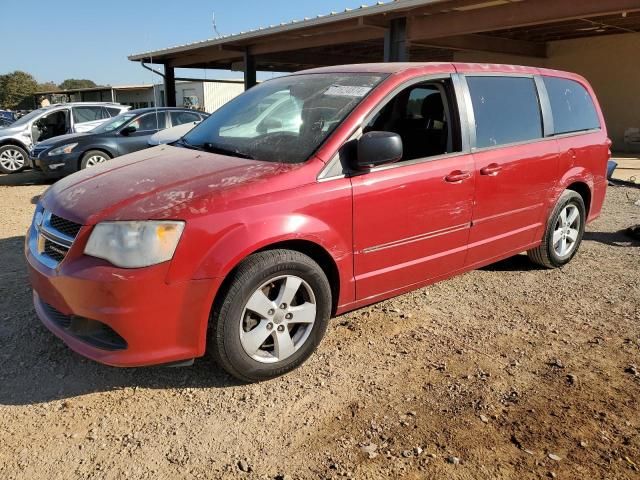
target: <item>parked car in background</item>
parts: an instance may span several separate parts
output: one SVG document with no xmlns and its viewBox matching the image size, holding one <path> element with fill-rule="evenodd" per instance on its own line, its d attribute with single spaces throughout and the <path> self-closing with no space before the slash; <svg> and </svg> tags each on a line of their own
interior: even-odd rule
<svg viewBox="0 0 640 480">
<path fill-rule="evenodd" d="M 586 224 L 600 215 L 607 187 L 606 172 L 611 143 L 592 87 L 580 75 L 529 67 L 460 63 L 386 63 L 322 68 L 267 80 L 227 103 L 174 144 L 136 153 L 67 178 L 47 189 L 36 207 L 25 245 L 36 313 L 47 327 L 80 354 L 113 366 L 135 366 L 192 361 L 209 350 L 220 366 L 243 381 L 258 381 L 281 375 L 301 365 L 319 345 L 330 318 L 526 251 L 532 261 L 547 268 L 558 268 L 572 261 L 580 246 Z M 293 131 L 238 129 L 233 138 L 224 133 L 256 117 L 259 109 L 275 97 L 292 99 L 286 118 L 273 119 L 284 125 L 301 120 L 300 129 Z M 559 304 L 555 290 L 547 295 L 551 309 Z"/>
<path fill-rule="evenodd" d="M 16 112 L 9 110 L 0 110 L 0 120 L 6 120 L 10 122 L 14 122 L 17 118 Z"/>
<path fill-rule="evenodd" d="M 148 141 L 151 136 L 166 128 L 187 123 L 191 125 L 206 118 L 208 114 L 182 108 L 161 107 L 163 108 L 147 108 L 128 111 L 116 117 L 87 133 L 65 135 L 46 140 L 35 145 L 31 152 L 31 162 L 36 169 L 40 169 L 46 175 L 52 177 L 61 177 L 85 168 L 94 166 L 116 157 L 137 151 L 149 147 Z"/>
<path fill-rule="evenodd" d="M 5 117 L 0 117 L 0 128 L 9 126 L 10 125 L 16 121 Z"/>
<path fill-rule="evenodd" d="M 21 117 L 12 124 L 0 129 L 0 171 L 4 173 L 16 173 L 29 166 L 28 160 L 30 148 L 37 143 L 58 136 L 66 134 L 89 131 L 106 121 L 131 108 L 128 106 L 111 103 L 104 103 L 78 102 L 76 103 L 59 104 L 35 110 Z"/>
<path fill-rule="evenodd" d="M 162 130 L 152 135 L 148 140 L 148 146 L 155 146 L 175 142 L 181 138 L 197 125 L 200 121 L 194 121 Z"/>
</svg>

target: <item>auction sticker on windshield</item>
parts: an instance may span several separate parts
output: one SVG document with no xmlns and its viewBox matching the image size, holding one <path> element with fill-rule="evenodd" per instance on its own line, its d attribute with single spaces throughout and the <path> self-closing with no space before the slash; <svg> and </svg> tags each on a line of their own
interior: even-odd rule
<svg viewBox="0 0 640 480">
<path fill-rule="evenodd" d="M 371 89 L 371 87 L 361 86 L 351 86 L 333 85 L 325 91 L 325 95 L 329 96 L 352 97 L 364 97 Z"/>
</svg>

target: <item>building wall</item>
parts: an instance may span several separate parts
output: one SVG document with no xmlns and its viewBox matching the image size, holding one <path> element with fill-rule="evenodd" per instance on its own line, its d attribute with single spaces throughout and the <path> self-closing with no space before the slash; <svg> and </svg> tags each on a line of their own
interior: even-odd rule
<svg viewBox="0 0 640 480">
<path fill-rule="evenodd" d="M 206 82 L 204 85 L 204 98 L 205 110 L 210 113 L 216 110 L 229 101 L 244 92 L 244 85 L 242 82 L 234 83 L 222 83 Z"/>
<path fill-rule="evenodd" d="M 242 82 L 234 83 L 219 82 L 211 81 L 207 82 L 195 81 L 178 81 L 176 84 L 176 106 L 181 107 L 185 106 L 185 97 L 197 96 L 198 108 L 206 112 L 211 113 L 230 100 L 244 91 L 244 86 Z M 162 85 L 156 86 L 158 102 L 159 106 L 164 106 L 164 89 Z"/>
<path fill-rule="evenodd" d="M 596 93 L 605 117 L 610 138 L 614 141 L 613 148 L 618 151 L 630 151 L 633 147 L 624 142 L 625 129 L 640 128 L 640 96 L 638 92 L 640 85 L 640 61 L 638 55 L 640 51 L 640 32 L 550 42 L 548 48 L 548 58 L 544 59 L 510 55 L 495 54 L 479 52 L 457 52 L 453 55 L 456 62 L 479 62 L 519 64 L 552 68 L 575 72 L 585 77 L 590 82 Z"/>
<path fill-rule="evenodd" d="M 119 90 L 117 89 L 114 91 L 115 101 L 125 105 L 129 105 L 133 108 L 143 108 L 155 106 L 154 101 L 153 89 L 150 86 L 143 89 L 135 89 Z"/>
</svg>

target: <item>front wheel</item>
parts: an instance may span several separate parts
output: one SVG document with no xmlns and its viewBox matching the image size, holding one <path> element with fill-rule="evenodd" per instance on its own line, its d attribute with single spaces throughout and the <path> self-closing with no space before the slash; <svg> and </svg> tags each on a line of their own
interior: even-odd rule
<svg viewBox="0 0 640 480">
<path fill-rule="evenodd" d="M 80 168 L 83 169 L 98 165 L 105 162 L 111 158 L 107 154 L 101 151 L 97 150 L 90 150 L 84 154 L 81 161 Z"/>
<path fill-rule="evenodd" d="M 21 147 L 14 145 L 5 145 L 0 147 L 0 172 L 7 174 L 16 173 L 22 171 L 27 165 L 27 152 Z"/>
<path fill-rule="evenodd" d="M 210 350 L 216 360 L 227 372 L 241 380 L 250 382 L 265 380 L 287 373 L 302 364 L 315 350 L 325 333 L 330 315 L 332 302 L 331 291 L 327 278 L 316 262 L 300 252 L 287 250 L 272 250 L 254 254 L 241 263 L 232 275 L 214 309 L 211 321 Z"/>
<path fill-rule="evenodd" d="M 574 191 L 566 190 L 560 197 L 548 221 L 542 244 L 538 247 L 527 252 L 530 259 L 535 263 L 548 268 L 557 268 L 566 264 L 575 256 L 582 241 L 586 220 L 586 210 L 582 197 Z"/>
</svg>

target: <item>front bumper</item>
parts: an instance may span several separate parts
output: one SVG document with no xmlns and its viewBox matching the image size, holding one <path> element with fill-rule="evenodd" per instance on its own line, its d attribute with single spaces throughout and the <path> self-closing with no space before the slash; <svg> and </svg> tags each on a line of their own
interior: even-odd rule
<svg viewBox="0 0 640 480">
<path fill-rule="evenodd" d="M 38 156 L 33 156 L 29 158 L 33 168 L 39 169 L 46 175 L 50 177 L 62 177 L 71 174 L 79 170 L 78 169 L 80 159 L 78 154 L 74 152 L 68 154 L 64 154 L 52 156 L 47 155 L 45 150 L 45 152 Z"/>
<path fill-rule="evenodd" d="M 36 313 L 44 325 L 76 352 L 95 361 L 113 366 L 132 367 L 176 362 L 201 356 L 205 353 L 207 324 L 213 299 L 220 283 L 217 278 L 170 283 L 166 282 L 169 263 L 138 269 L 119 269 L 101 260 L 75 253 L 81 245 L 74 245 L 66 258 L 54 268 L 45 265 L 32 253 L 27 239 L 25 248 L 30 280 L 33 290 Z M 71 318 L 80 317 L 104 324 L 124 340 L 124 346 L 117 349 L 102 347 L 58 320 L 57 315 Z M 76 243 L 86 243 L 87 232 L 80 232 Z"/>
</svg>

